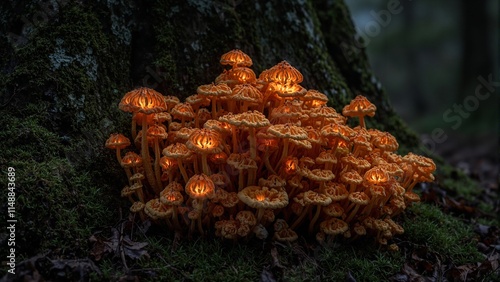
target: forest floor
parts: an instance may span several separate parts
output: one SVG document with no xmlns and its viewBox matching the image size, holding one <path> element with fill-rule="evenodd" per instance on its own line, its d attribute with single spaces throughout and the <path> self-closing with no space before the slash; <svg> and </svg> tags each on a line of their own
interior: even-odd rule
<svg viewBox="0 0 500 282">
<path fill-rule="evenodd" d="M 367 240 L 350 241 L 344 240 L 321 246 L 311 239 L 301 239 L 291 244 L 252 240 L 238 244 L 211 238 L 188 241 L 147 223 L 140 225 L 129 216 L 125 208 L 119 210 L 121 219 L 113 224 L 96 231 L 89 239 L 88 257 L 75 259 L 57 255 L 56 250 L 24 260 L 17 267 L 16 281 L 89 281 L 284 281 L 500 281 L 500 237 L 498 185 L 500 168 L 496 153 L 496 139 L 486 143 L 483 138 L 480 146 L 458 140 L 440 149 L 439 153 L 445 160 L 458 169 L 438 176 L 434 183 L 422 185 L 419 189 L 423 202 L 414 206 L 396 220 L 406 229 L 404 234 L 396 237 L 393 241 L 400 249 L 394 253 Z M 472 182 L 448 185 L 449 180 L 460 180 L 463 172 Z M 0 281 L 11 281 L 5 275 Z"/>
</svg>

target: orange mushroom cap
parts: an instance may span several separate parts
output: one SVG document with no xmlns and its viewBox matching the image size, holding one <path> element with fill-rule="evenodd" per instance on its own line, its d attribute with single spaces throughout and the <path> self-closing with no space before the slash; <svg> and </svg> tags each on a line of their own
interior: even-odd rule
<svg viewBox="0 0 500 282">
<path fill-rule="evenodd" d="M 230 70 L 227 74 L 226 79 L 233 80 L 231 81 L 236 81 L 240 84 L 245 83 L 253 84 L 256 83 L 256 74 L 250 68 L 244 67 L 238 67 Z"/>
<path fill-rule="evenodd" d="M 186 146 L 190 149 L 197 152 L 204 153 L 218 153 L 222 151 L 221 144 L 222 141 L 219 134 L 216 131 L 208 129 L 195 129 L 191 134 L 186 142 Z"/>
<path fill-rule="evenodd" d="M 162 139 L 166 139 L 168 136 L 168 134 L 164 126 L 156 125 L 152 125 L 154 126 L 150 126 L 147 131 L 147 136 L 150 137 Z"/>
<path fill-rule="evenodd" d="M 200 199 L 211 198 L 215 196 L 215 185 L 211 178 L 204 174 L 197 174 L 199 175 L 194 175 L 190 178 L 186 184 L 185 189 L 186 193 L 193 199 Z"/>
<path fill-rule="evenodd" d="M 359 95 L 358 95 L 351 101 L 349 105 L 347 105 L 344 107 L 342 112 L 344 116 L 353 117 L 364 116 L 368 116 L 373 117 L 375 114 L 376 109 L 377 109 L 375 105 L 368 101 L 365 96 Z"/>
<path fill-rule="evenodd" d="M 392 152 L 397 150 L 399 146 L 399 145 L 395 137 L 390 134 L 386 132 L 374 137 L 372 140 L 373 145 L 385 151 L 389 151 Z"/>
<path fill-rule="evenodd" d="M 231 95 L 232 91 L 230 87 L 226 84 L 224 83 L 216 84 L 212 83 L 210 84 L 202 85 L 197 88 L 197 93 L 200 95 L 211 97 L 221 97 Z"/>
<path fill-rule="evenodd" d="M 276 136 L 280 138 L 289 138 L 299 140 L 304 140 L 308 138 L 307 131 L 301 127 L 290 124 L 286 123 L 288 124 L 280 124 L 272 125 L 268 128 L 267 132 L 271 134 Z"/>
<path fill-rule="evenodd" d="M 169 158 L 175 159 L 179 159 L 179 158 L 183 159 L 189 157 L 193 152 L 189 150 L 185 144 L 180 143 L 176 143 L 168 146 L 162 151 L 163 155 Z"/>
<path fill-rule="evenodd" d="M 336 218 L 331 218 L 329 219 L 324 221 L 320 223 L 320 228 L 325 234 L 332 235 L 336 235 L 341 234 L 347 231 L 349 228 L 348 224 L 344 221 L 340 219 Z"/>
<path fill-rule="evenodd" d="M 367 171 L 364 175 L 364 180 L 369 183 L 377 185 L 385 183 L 389 181 L 389 176 L 388 174 L 383 168 L 376 166 Z"/>
<path fill-rule="evenodd" d="M 261 92 L 256 88 L 250 84 L 239 84 L 234 87 L 231 94 L 227 97 L 230 100 L 245 102 L 254 103 L 252 104 L 257 104 L 262 102 L 263 96 Z"/>
<path fill-rule="evenodd" d="M 111 134 L 109 138 L 107 140 L 105 146 L 110 149 L 123 149 L 127 147 L 131 144 L 129 139 L 123 135 L 121 134 L 113 133 L 115 134 Z"/>
<path fill-rule="evenodd" d="M 252 64 L 252 59 L 246 54 L 237 48 L 226 53 L 221 56 L 220 63 L 223 65 L 237 66 L 244 67 L 250 67 Z"/>
<path fill-rule="evenodd" d="M 275 209 L 282 208 L 288 205 L 288 197 L 287 193 L 283 190 L 269 189 L 268 187 L 252 186 L 248 186 L 240 191 L 238 194 L 238 198 L 243 202 L 249 206 L 253 208 Z"/>
<path fill-rule="evenodd" d="M 160 158 L 159 163 L 159 164 L 164 171 L 166 171 L 175 168 L 177 165 L 177 161 L 176 163 L 175 159 L 174 159 L 164 156 Z"/>
<path fill-rule="evenodd" d="M 175 105 L 171 111 L 172 116 L 178 119 L 181 119 L 182 117 L 186 118 L 191 119 L 195 117 L 195 114 L 192 107 L 189 103 L 179 103 Z"/>
<path fill-rule="evenodd" d="M 136 167 L 142 165 L 142 158 L 137 154 L 133 152 L 127 152 L 123 158 L 121 163 L 122 167 Z"/>
<path fill-rule="evenodd" d="M 159 198 L 162 203 L 166 205 L 178 206 L 182 204 L 184 200 L 182 194 L 178 191 L 173 190 L 169 189 L 163 189 L 160 194 L 160 198 Z"/>
<path fill-rule="evenodd" d="M 139 112 L 149 114 L 168 110 L 164 98 L 165 97 L 158 92 L 152 89 L 143 87 L 127 92 L 120 102 L 119 105 L 120 110 L 128 112 Z"/>
<path fill-rule="evenodd" d="M 303 77 L 301 73 L 297 69 L 292 66 L 286 61 L 282 61 L 268 70 L 264 71 L 259 77 L 269 82 L 277 82 L 283 84 L 295 84 L 303 82 Z"/>
</svg>

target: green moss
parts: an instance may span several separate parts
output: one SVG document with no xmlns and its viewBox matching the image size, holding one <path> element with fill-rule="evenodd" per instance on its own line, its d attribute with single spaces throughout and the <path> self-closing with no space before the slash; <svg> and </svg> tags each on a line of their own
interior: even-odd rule
<svg viewBox="0 0 500 282">
<path fill-rule="evenodd" d="M 149 244 L 147 248 L 151 258 L 138 261 L 129 261 L 129 268 L 134 269 L 147 269 L 152 270 L 147 272 L 136 272 L 145 281 L 171 280 L 216 281 L 256 281 L 263 275 L 271 275 L 279 281 L 337 281 L 344 280 L 349 273 L 358 281 L 375 281 L 386 280 L 400 270 L 405 258 L 399 254 L 389 253 L 379 250 L 372 244 L 346 244 L 327 247 L 315 246 L 307 252 L 304 247 L 296 244 L 290 245 L 276 244 L 277 258 L 281 266 L 272 266 L 274 260 L 270 253 L 271 244 L 254 241 L 235 245 L 215 239 L 206 239 L 194 241 L 182 241 L 176 250 L 172 251 L 172 241 L 169 237 L 170 233 L 167 237 L 151 236 L 144 238 Z M 108 258 L 99 265 L 105 274 L 100 279 L 113 280 L 122 274 L 111 275 L 115 271 Z"/>
<path fill-rule="evenodd" d="M 449 215 L 445 214 L 436 207 L 428 204 L 415 205 L 408 209 L 403 225 L 405 232 L 403 236 L 407 238 L 409 242 L 418 246 L 426 246 L 430 250 L 450 259 L 457 265 L 482 261 L 483 257 L 478 251 L 476 247 L 476 242 L 471 228 L 459 220 Z"/>
<path fill-rule="evenodd" d="M 400 270 L 404 259 L 400 254 L 394 254 L 379 250 L 372 244 L 361 244 L 345 244 L 328 247 L 317 247 L 313 256 L 297 261 L 297 254 L 290 248 L 288 253 L 283 257 L 283 264 L 287 266 L 283 276 L 283 281 L 303 281 L 308 280 L 323 281 L 327 280 L 336 281 L 342 281 L 346 279 L 349 274 L 357 281 L 377 281 L 386 280 Z"/>
<path fill-rule="evenodd" d="M 169 238 L 150 237 L 148 240 L 150 252 L 152 256 L 151 260 L 139 262 L 142 267 L 157 269 L 154 281 L 178 280 L 207 281 L 254 281 L 259 279 L 259 272 L 262 268 L 266 257 L 263 250 L 259 250 L 251 246 L 242 244 L 234 245 L 228 245 L 217 240 L 199 240 L 192 242 L 181 242 L 180 246 L 174 252 L 171 248 L 172 242 Z"/>
<path fill-rule="evenodd" d="M 26 108 L 26 118 L 17 118 L 3 111 L 0 117 L 0 122 L 7 125 L 0 133 L 0 137 L 4 140 L 0 146 L 2 153 L 0 160 L 0 168 L 4 178 L 8 166 L 16 169 L 16 216 L 18 220 L 16 231 L 17 254 L 21 258 L 25 258 L 47 250 L 58 250 L 63 253 L 69 252 L 85 256 L 87 248 L 87 241 L 94 228 L 105 225 L 112 219 L 115 212 L 107 207 L 117 204 L 117 199 L 111 193 L 108 185 L 95 183 L 96 173 L 86 172 L 75 167 L 63 154 L 65 147 L 57 135 L 43 127 L 43 118 L 46 113 L 42 111 L 30 112 L 36 108 L 31 105 Z M 6 194 L 1 194 L 2 202 L 6 202 Z M 44 108 L 39 106 L 39 110 Z"/>
</svg>

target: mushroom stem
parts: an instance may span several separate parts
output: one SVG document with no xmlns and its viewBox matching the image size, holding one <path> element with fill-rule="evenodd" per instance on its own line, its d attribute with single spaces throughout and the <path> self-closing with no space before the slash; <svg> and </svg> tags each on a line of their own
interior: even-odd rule
<svg viewBox="0 0 500 282">
<path fill-rule="evenodd" d="M 122 149 L 118 148 L 116 150 L 116 156 L 119 164 L 120 164 L 122 160 L 121 155 L 121 150 Z"/>
<path fill-rule="evenodd" d="M 248 172 L 247 186 L 255 185 L 255 178 L 257 170 L 256 168 L 250 168 Z"/>
<path fill-rule="evenodd" d="M 203 237 L 204 233 L 202 225 L 201 217 L 202 216 L 198 217 L 197 222 L 197 223 L 198 230 Z"/>
<path fill-rule="evenodd" d="M 372 199 L 367 206 L 363 209 L 361 213 L 364 216 L 362 217 L 369 216 L 369 213 L 370 215 L 372 209 L 376 202 L 379 202 L 377 201 Z"/>
<path fill-rule="evenodd" d="M 302 221 L 307 214 L 309 210 L 310 206 L 311 205 L 308 205 L 304 207 L 302 213 L 300 215 L 296 220 L 291 226 L 290 229 L 294 229 L 298 226 L 299 226 Z"/>
<path fill-rule="evenodd" d="M 362 115 L 360 115 L 359 118 L 360 127 L 365 128 L 366 128 L 364 120 L 364 116 Z"/>
<path fill-rule="evenodd" d="M 216 114 L 217 114 L 216 105 L 216 97 L 212 97 L 212 104 L 211 102 L 212 106 L 211 104 L 212 108 L 212 119 L 217 119 Z"/>
<path fill-rule="evenodd" d="M 256 214 L 257 222 L 256 220 L 257 224 L 258 225 L 261 221 L 262 217 L 264 213 L 264 209 L 262 208 L 258 208 L 257 215 Z"/>
<path fill-rule="evenodd" d="M 313 234 L 312 233 L 314 230 L 314 226 L 316 222 L 320 215 L 322 207 L 321 205 L 317 205 L 317 207 L 316 212 L 309 225 L 308 232 L 309 230 L 309 234 Z"/>
<path fill-rule="evenodd" d="M 130 168 L 126 167 L 124 167 L 124 169 L 126 173 L 129 183 L 130 187 L 132 184 L 132 183 L 130 179 L 132 176 L 132 172 L 131 174 Z"/>
<path fill-rule="evenodd" d="M 134 113 L 132 118 L 131 131 L 132 136 L 132 140 L 135 140 L 137 135 L 137 123 L 135 119 L 136 113 Z"/>
<path fill-rule="evenodd" d="M 128 195 L 128 198 L 129 200 L 132 204 L 136 202 L 135 201 L 132 197 L 132 195 Z"/>
<path fill-rule="evenodd" d="M 237 127 L 233 125 L 231 126 L 232 128 L 232 137 L 233 149 L 233 153 L 237 153 L 238 147 L 238 143 L 236 133 Z"/>
<path fill-rule="evenodd" d="M 158 194 L 160 193 L 159 189 L 156 184 L 156 180 L 153 171 L 150 158 L 147 137 L 147 119 L 148 118 L 144 117 L 142 123 L 142 128 L 141 153 L 143 160 L 143 165 L 146 176 L 150 185 L 153 189 L 154 192 Z"/>
<path fill-rule="evenodd" d="M 138 198 L 139 198 L 140 202 L 145 203 L 144 198 L 143 188 L 142 187 L 136 190 Z"/>
<path fill-rule="evenodd" d="M 354 217 L 356 214 L 360 206 L 359 204 L 356 204 L 354 208 L 350 213 L 349 215 L 345 220 L 345 222 L 349 223 Z"/>
<path fill-rule="evenodd" d="M 244 177 L 243 170 L 241 169 L 239 169 L 239 184 L 238 188 L 239 187 L 238 191 L 241 191 L 244 187 Z"/>
<path fill-rule="evenodd" d="M 278 170 L 279 167 L 286 158 L 288 154 L 289 140 L 288 138 L 284 138 L 283 141 L 283 149 L 281 157 L 277 163 L 277 167 L 276 165 L 275 170 Z"/>
<path fill-rule="evenodd" d="M 269 161 L 269 155 L 268 148 L 266 148 L 264 162 L 266 167 L 269 171 L 272 174 L 278 175 L 277 174 L 271 165 Z"/>
<path fill-rule="evenodd" d="M 208 165 L 207 158 L 207 153 L 202 153 L 202 167 L 203 173 L 209 176 L 211 175 L 211 171 Z"/>
<path fill-rule="evenodd" d="M 174 226 L 176 230 L 181 230 L 181 229 L 178 219 L 178 211 L 177 206 L 174 205 L 173 208 L 173 212 L 172 217 Z"/>
<path fill-rule="evenodd" d="M 144 212 L 141 210 L 139 213 L 141 220 L 141 222 L 144 222 L 146 219 Z"/>
<path fill-rule="evenodd" d="M 161 177 L 161 171 L 159 163 L 160 157 L 160 149 L 159 145 L 158 138 L 155 138 L 154 141 L 155 151 L 155 155 L 154 170 L 157 183 L 156 183 L 160 190 L 162 186 Z"/>
<path fill-rule="evenodd" d="M 186 184 L 188 182 L 189 178 L 186 171 L 184 167 L 181 159 L 179 159 L 181 158 L 177 159 L 178 165 L 181 172 L 183 178 Z M 172 174 L 169 174 L 169 178 L 170 176 Z"/>
<path fill-rule="evenodd" d="M 194 168 L 195 174 L 199 174 L 199 173 L 198 159 L 195 155 L 193 164 Z"/>
<path fill-rule="evenodd" d="M 256 141 L 255 128 L 251 127 L 249 127 L 249 134 L 250 150 L 251 158 L 255 160 L 256 158 L 256 151 L 257 153 L 256 146 Z"/>
</svg>

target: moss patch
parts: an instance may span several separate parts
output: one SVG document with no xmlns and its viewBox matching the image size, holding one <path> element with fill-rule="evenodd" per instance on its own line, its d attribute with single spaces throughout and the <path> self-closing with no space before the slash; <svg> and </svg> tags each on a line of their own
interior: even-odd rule
<svg viewBox="0 0 500 282">
<path fill-rule="evenodd" d="M 117 204 L 117 200 L 112 197 L 107 185 L 97 185 L 93 179 L 97 174 L 78 169 L 61 153 L 65 149 L 57 135 L 49 131 L 41 125 L 40 119 L 45 113 L 31 114 L 22 119 L 3 112 L 0 116 L 0 122 L 8 125 L 0 134 L 3 141 L 0 148 L 3 153 L 0 159 L 2 177 L 6 177 L 7 167 L 14 167 L 16 171 L 16 214 L 18 221 L 16 232 L 17 253 L 22 259 L 47 250 L 56 250 L 63 253 L 70 253 L 74 255 L 86 256 L 87 241 L 94 227 L 106 224 L 113 216 L 113 211 L 107 207 Z M 5 193 L 1 195 L 2 203 L 6 204 Z M 3 243 L 2 248 L 7 246 Z"/>
<path fill-rule="evenodd" d="M 483 260 L 482 256 L 477 250 L 473 232 L 470 227 L 466 225 L 458 219 L 443 213 L 437 207 L 427 204 L 415 205 L 408 209 L 408 213 L 404 216 L 404 222 L 403 226 L 405 230 L 404 237 L 413 244 L 426 246 L 431 250 L 438 253 L 446 258 L 451 260 L 458 265 L 476 262 Z"/>
</svg>

